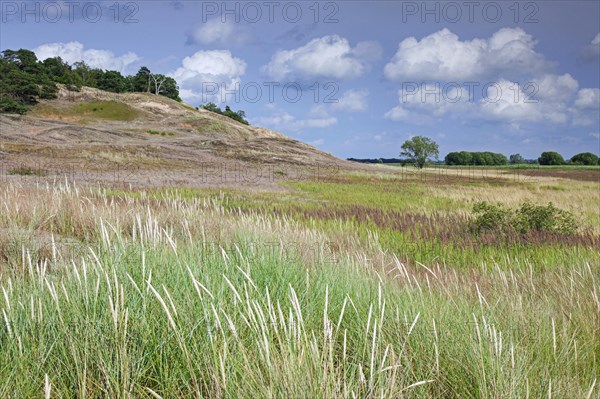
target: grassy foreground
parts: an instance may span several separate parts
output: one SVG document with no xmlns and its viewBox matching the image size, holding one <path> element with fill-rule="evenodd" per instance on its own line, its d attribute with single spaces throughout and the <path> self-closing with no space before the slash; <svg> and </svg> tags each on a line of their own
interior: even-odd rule
<svg viewBox="0 0 600 399">
<path fill-rule="evenodd" d="M 353 176 L 332 182 L 291 182 L 295 195 L 216 193 L 191 190 L 123 191 L 77 188 L 69 185 L 28 187 L 8 184 L 0 188 L 0 398 L 257 397 L 532 398 L 597 398 L 600 393 L 600 270 L 597 243 L 597 189 L 592 183 L 549 181 L 532 185 L 512 182 L 500 184 L 448 182 L 442 187 L 419 181 L 403 185 L 375 176 Z M 522 247 L 518 253 L 506 254 L 507 247 L 489 237 L 484 244 L 451 227 L 465 219 L 473 199 L 495 198 L 500 192 L 508 205 L 541 191 L 552 195 L 559 207 L 576 202 L 588 233 L 574 238 L 554 237 L 554 242 L 510 243 Z M 405 215 L 402 225 L 390 222 Z M 441 226 L 430 231 L 426 223 Z M 450 238 L 434 240 L 435 234 Z"/>
</svg>

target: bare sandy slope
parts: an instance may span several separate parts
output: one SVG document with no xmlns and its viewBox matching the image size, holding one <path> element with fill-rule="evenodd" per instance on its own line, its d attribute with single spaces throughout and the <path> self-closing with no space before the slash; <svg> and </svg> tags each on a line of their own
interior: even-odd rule
<svg viewBox="0 0 600 399">
<path fill-rule="evenodd" d="M 85 88 L 79 93 L 60 91 L 59 99 L 42 102 L 26 115 L 0 115 L 0 175 L 4 181 L 17 178 L 24 180 L 48 181 L 65 178 L 81 182 L 144 185 L 236 186 L 255 185 L 275 187 L 278 179 L 305 178 L 336 175 L 341 169 L 361 167 L 334 157 L 315 148 L 268 129 L 240 124 L 226 117 L 204 110 L 199 111 L 161 96 L 142 93 L 116 94 Z M 103 114 L 104 107 L 108 105 L 113 110 L 118 110 L 119 115 Z"/>
</svg>

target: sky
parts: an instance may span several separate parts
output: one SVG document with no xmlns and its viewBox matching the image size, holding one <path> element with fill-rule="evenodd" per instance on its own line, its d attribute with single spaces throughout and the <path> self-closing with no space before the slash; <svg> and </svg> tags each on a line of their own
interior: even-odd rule
<svg viewBox="0 0 600 399">
<path fill-rule="evenodd" d="M 238 2 L 188 1 L 0 1 L 0 49 L 32 49 L 40 59 L 58 56 L 71 63 L 82 60 L 91 66 L 134 74 L 143 66 L 177 79 L 183 101 L 195 106 L 211 102 L 237 110 L 243 109 L 251 123 L 273 129 L 342 158 L 398 158 L 402 143 L 416 134 L 433 138 L 439 145 L 441 158 L 450 151 L 493 151 L 508 155 L 518 153 L 529 159 L 537 158 L 542 151 L 558 151 L 567 159 L 580 152 L 600 152 L 600 1 L 418 1 L 242 1 Z"/>
</svg>

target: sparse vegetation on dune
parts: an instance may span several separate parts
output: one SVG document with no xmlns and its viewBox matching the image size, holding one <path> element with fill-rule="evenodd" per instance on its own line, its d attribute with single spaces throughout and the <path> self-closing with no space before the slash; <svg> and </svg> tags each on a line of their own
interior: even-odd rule
<svg viewBox="0 0 600 399">
<path fill-rule="evenodd" d="M 594 398 L 598 396 L 600 302 L 598 236 L 595 231 L 597 188 L 593 183 L 544 179 L 544 185 L 570 188 L 552 192 L 557 209 L 570 210 L 568 203 L 578 201 L 583 210 L 576 232 L 534 232 L 502 237 L 505 246 L 469 229 L 474 202 L 511 190 L 506 200 L 512 210 L 536 192 L 533 185 L 507 179 L 503 184 L 475 185 L 460 180 L 437 183 L 362 172 L 318 181 L 289 181 L 285 194 L 176 188 L 123 190 L 9 183 L 0 187 L 0 310 L 0 397 L 119 397 L 278 397 L 519 398 L 558 397 Z M 460 237 L 471 240 L 472 246 L 456 245 Z M 546 206 L 546 197 L 532 203 Z"/>
<path fill-rule="evenodd" d="M 113 101 L 98 101 L 96 102 L 90 102 L 77 104 L 73 109 L 73 113 L 85 116 L 92 116 L 96 118 L 119 121 L 131 121 L 137 116 L 137 112 L 131 107 L 126 104 Z"/>
<path fill-rule="evenodd" d="M 111 93 L 83 86 L 79 92 L 57 91 L 58 99 L 50 101 L 42 100 L 24 116 L 0 114 L 0 173 L 22 166 L 45 174 L 49 180 L 62 178 L 62 174 L 77 175 L 78 180 L 103 180 L 109 185 L 126 174 L 133 184 L 159 186 L 176 182 L 180 185 L 225 184 L 223 176 L 237 184 L 235 176 L 247 171 L 250 177 L 259 176 L 259 182 L 251 181 L 248 185 L 274 186 L 271 170 L 294 167 L 307 169 L 323 167 L 337 168 L 349 164 L 319 150 L 270 130 L 240 123 L 226 116 L 204 110 L 196 110 L 169 98 L 148 93 Z"/>
</svg>

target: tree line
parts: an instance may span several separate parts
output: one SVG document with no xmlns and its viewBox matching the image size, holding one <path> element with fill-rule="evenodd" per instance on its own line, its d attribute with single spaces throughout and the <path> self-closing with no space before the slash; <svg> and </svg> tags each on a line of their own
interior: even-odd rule
<svg viewBox="0 0 600 399">
<path fill-rule="evenodd" d="M 443 164 L 451 166 L 499 166 L 509 164 L 524 164 L 555 165 L 599 165 L 599 157 L 590 152 L 580 153 L 572 157 L 569 161 L 565 161 L 561 154 L 554 152 L 543 152 L 537 160 L 526 160 L 519 154 L 512 154 L 508 159 L 504 154 L 489 152 L 475 152 L 461 151 L 459 152 L 451 152 L 446 155 Z M 348 160 L 365 163 L 398 163 L 403 165 L 412 164 L 419 168 L 423 168 L 428 163 L 435 159 L 438 164 L 439 151 L 438 144 L 430 138 L 422 136 L 415 136 L 404 142 L 400 155 L 403 159 L 364 159 L 348 158 Z"/>
<path fill-rule="evenodd" d="M 491 166 L 506 165 L 509 161 L 505 155 L 499 153 L 487 152 L 472 152 L 463 151 L 459 152 L 451 152 L 445 156 L 445 165 L 464 165 Z"/>
<path fill-rule="evenodd" d="M 249 122 L 245 118 L 245 111 L 241 110 L 237 111 L 233 111 L 229 106 L 226 106 L 224 111 L 219 107 L 215 104 L 211 102 L 201 106 L 204 109 L 228 117 L 241 123 L 249 126 Z"/>
<path fill-rule="evenodd" d="M 562 155 L 556 152 L 543 152 L 538 159 L 538 164 L 543 165 L 599 165 L 599 157 L 592 153 L 588 152 L 576 154 L 572 158 L 567 161 L 565 161 Z"/>
<path fill-rule="evenodd" d="M 59 57 L 52 57 L 40 62 L 34 52 L 25 49 L 15 50 L 8 49 L 0 52 L 0 113 L 14 113 L 23 114 L 40 99 L 53 99 L 57 97 L 58 88 L 56 84 L 63 84 L 69 91 L 80 91 L 81 87 L 85 86 L 115 93 L 138 92 L 152 93 L 180 101 L 178 84 L 174 79 L 161 74 L 152 73 L 147 67 L 142 67 L 136 75 L 123 75 L 117 71 L 92 68 L 82 61 L 70 65 Z"/>
<path fill-rule="evenodd" d="M 566 161 L 561 154 L 554 152 L 543 152 L 536 160 L 526 160 L 519 154 L 512 154 L 508 159 L 502 154 L 487 152 L 470 152 L 463 151 L 459 152 L 452 152 L 445 156 L 445 165 L 490 165 L 523 164 L 556 165 L 598 165 L 598 156 L 590 152 L 580 153 L 573 156 L 570 160 Z"/>
</svg>

